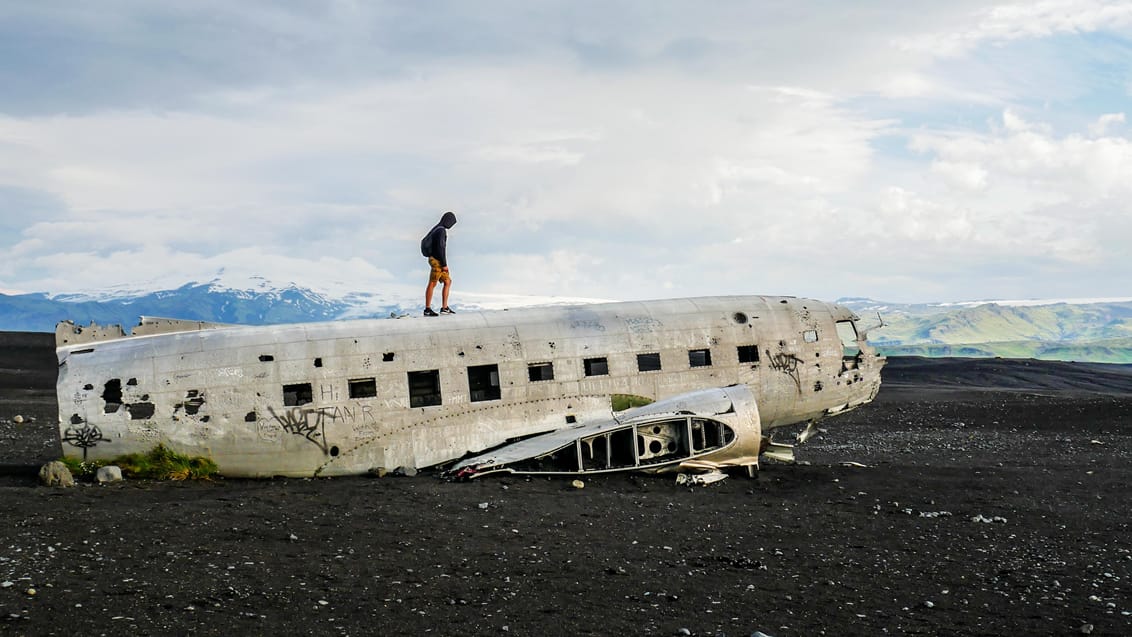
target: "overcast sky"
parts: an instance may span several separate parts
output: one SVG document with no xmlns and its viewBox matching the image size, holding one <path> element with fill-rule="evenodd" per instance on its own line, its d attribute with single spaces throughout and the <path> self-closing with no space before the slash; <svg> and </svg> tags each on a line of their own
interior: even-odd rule
<svg viewBox="0 0 1132 637">
<path fill-rule="evenodd" d="M 365 290 L 422 288 L 427 274 L 418 239 L 449 209 L 459 216 L 448 242 L 457 305 L 460 291 L 628 299 L 723 294 L 785 294 L 832 299 L 849 295 L 896 301 L 1129 296 L 1132 289 L 1132 4 L 1126 1 L 975 2 L 617 1 L 254 2 L 245 0 L 54 2 L 0 1 L 0 292 L 74 292 L 117 286 L 160 288 L 225 276 L 261 275 L 275 282 Z"/>
</svg>

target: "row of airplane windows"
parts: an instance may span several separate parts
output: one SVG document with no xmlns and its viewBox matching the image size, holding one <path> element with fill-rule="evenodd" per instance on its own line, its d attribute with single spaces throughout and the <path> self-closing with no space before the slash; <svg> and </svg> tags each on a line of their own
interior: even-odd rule
<svg viewBox="0 0 1132 637">
<path fill-rule="evenodd" d="M 411 407 L 435 406 L 442 403 L 439 370 L 409 371 L 407 375 Z M 472 402 L 498 400 L 502 397 L 497 364 L 468 366 L 469 395 Z M 313 402 L 313 391 L 311 383 L 283 384 L 284 406 L 299 406 Z M 348 394 L 351 399 L 373 398 L 377 396 L 376 379 L 370 378 L 348 380 Z M 550 381 L 554 379 L 553 362 L 528 363 L 528 380 L 532 382 Z M 583 369 L 586 377 L 609 375 L 608 359 L 604 357 L 583 358 Z M 660 352 L 637 354 L 638 372 L 660 371 L 662 367 Z M 712 366 L 711 349 L 688 349 L 689 366 L 693 368 Z M 737 346 L 738 362 L 742 364 L 757 363 L 759 359 L 757 345 Z"/>
</svg>

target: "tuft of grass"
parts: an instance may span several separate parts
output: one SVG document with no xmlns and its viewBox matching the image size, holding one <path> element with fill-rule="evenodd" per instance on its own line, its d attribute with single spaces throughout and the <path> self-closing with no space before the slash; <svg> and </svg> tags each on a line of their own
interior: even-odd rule
<svg viewBox="0 0 1132 637">
<path fill-rule="evenodd" d="M 73 458 L 65 457 L 61 459 L 76 477 L 92 477 L 100 466 L 115 465 L 121 469 L 124 477 L 136 479 L 169 480 L 181 481 L 186 480 L 209 480 L 220 472 L 215 462 L 210 459 L 202 457 L 192 457 L 175 452 L 160 444 L 148 452 L 122 455 L 109 460 L 98 460 L 83 462 Z"/>
<path fill-rule="evenodd" d="M 611 409 L 616 412 L 623 411 L 630 408 L 647 405 L 655 401 L 653 399 L 637 395 L 619 394 L 613 394 L 611 397 Z"/>
</svg>

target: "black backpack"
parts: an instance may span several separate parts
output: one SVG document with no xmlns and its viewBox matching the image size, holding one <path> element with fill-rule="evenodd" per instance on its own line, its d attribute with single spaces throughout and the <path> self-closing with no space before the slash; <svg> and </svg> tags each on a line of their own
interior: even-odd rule
<svg viewBox="0 0 1132 637">
<path fill-rule="evenodd" d="M 426 257 L 430 257 L 431 243 L 430 239 L 433 232 L 429 231 L 421 241 L 421 250 L 422 256 Z"/>
</svg>

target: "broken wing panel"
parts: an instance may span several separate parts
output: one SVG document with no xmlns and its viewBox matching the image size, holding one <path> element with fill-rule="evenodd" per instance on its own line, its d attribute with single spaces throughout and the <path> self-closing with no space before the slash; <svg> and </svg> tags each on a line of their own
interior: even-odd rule
<svg viewBox="0 0 1132 637">
<path fill-rule="evenodd" d="M 572 474 L 640 470 L 657 471 L 684 466 L 721 466 L 756 464 L 761 436 L 757 406 L 748 387 L 739 385 L 693 392 L 622 412 L 618 417 L 591 422 L 526 439 L 465 460 L 455 465 L 449 472 L 459 477 L 470 477 L 496 472 L 558 474 Z"/>
</svg>

